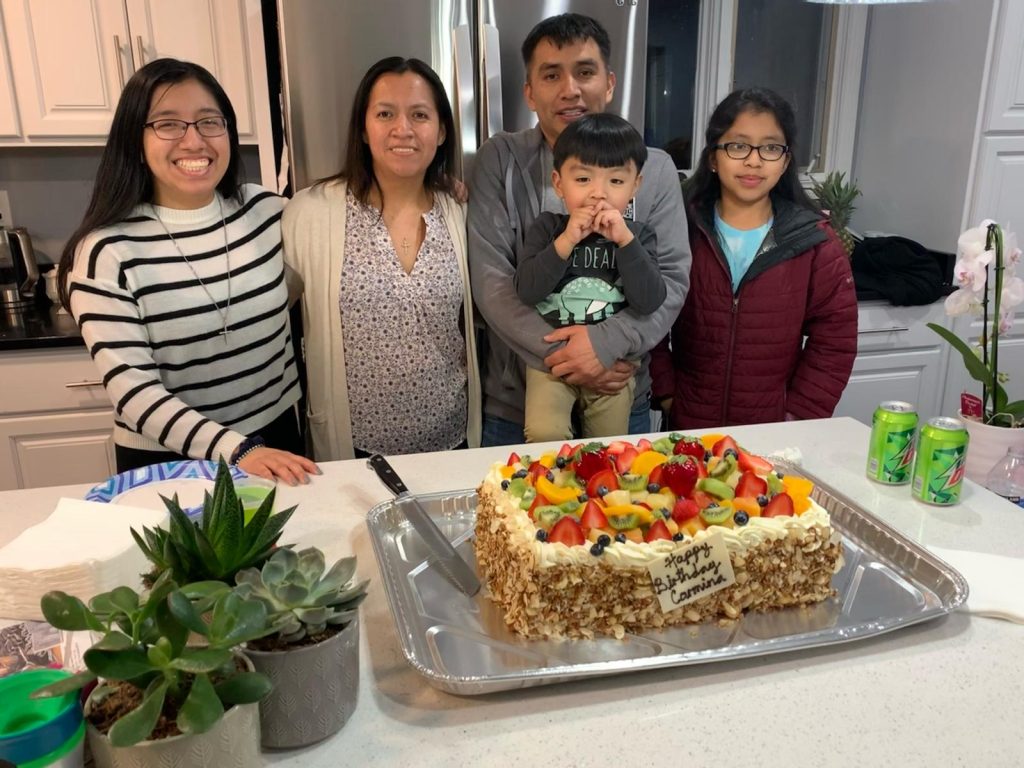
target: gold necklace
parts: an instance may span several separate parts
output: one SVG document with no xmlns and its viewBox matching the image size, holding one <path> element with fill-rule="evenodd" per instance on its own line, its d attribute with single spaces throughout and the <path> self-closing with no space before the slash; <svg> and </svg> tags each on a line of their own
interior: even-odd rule
<svg viewBox="0 0 1024 768">
<path fill-rule="evenodd" d="M 231 331 L 228 327 L 228 316 L 230 309 L 232 296 L 231 291 L 231 276 L 230 251 L 222 204 L 219 196 L 217 196 L 218 208 L 221 220 L 224 243 L 224 251 L 226 256 L 227 278 L 227 298 L 223 313 L 206 284 L 201 278 L 160 216 L 155 206 L 151 202 L 151 208 L 155 217 L 162 227 L 181 257 L 188 266 L 194 276 L 207 295 L 221 320 L 223 330 L 217 334 L 223 336 L 226 344 L 228 340 L 228 335 Z"/>
</svg>

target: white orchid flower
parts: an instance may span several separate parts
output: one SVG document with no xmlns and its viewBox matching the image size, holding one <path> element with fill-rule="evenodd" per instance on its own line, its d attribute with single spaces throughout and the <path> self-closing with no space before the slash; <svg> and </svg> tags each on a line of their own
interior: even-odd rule
<svg viewBox="0 0 1024 768">
<path fill-rule="evenodd" d="M 954 276 L 957 284 L 976 293 L 982 293 L 985 289 L 988 267 L 994 256 L 994 251 L 983 251 L 979 254 L 969 259 L 965 258 L 957 261 L 954 268 Z"/>
<path fill-rule="evenodd" d="M 964 231 L 960 236 L 958 240 L 958 254 L 962 259 L 971 260 L 978 258 L 982 253 L 986 251 L 987 233 L 988 227 L 993 221 L 986 219 L 977 227 Z"/>
<path fill-rule="evenodd" d="M 1001 310 L 1010 310 L 1024 302 L 1024 280 L 1016 276 L 1008 278 L 1004 278 L 1001 297 Z"/>
<path fill-rule="evenodd" d="M 945 298 L 945 310 L 947 315 L 952 317 L 966 314 L 972 311 L 975 306 L 980 307 L 980 303 L 974 292 L 967 288 L 960 288 Z"/>
<path fill-rule="evenodd" d="M 958 239 L 956 263 L 954 267 L 954 283 L 960 287 L 944 299 L 947 316 L 971 314 L 981 316 L 988 309 L 986 320 L 996 326 L 999 332 L 985 335 L 986 349 L 981 349 L 977 337 L 969 348 L 981 359 L 997 360 L 999 339 L 1012 328 L 1015 317 L 1015 309 L 1024 303 L 1024 279 L 1016 276 L 1016 266 L 1024 259 L 1015 234 L 999 226 L 1000 237 L 992 237 L 992 248 L 987 248 L 989 227 L 997 224 L 989 219 L 979 225 L 962 233 Z M 1013 417 L 1008 425 L 1004 414 L 995 415 L 995 396 L 990 388 L 983 403 L 984 421 L 1001 426 L 1012 426 L 1017 422 Z M 1000 275 L 1001 292 L 998 297 L 999 311 L 995 318 L 996 302 L 989 289 L 996 284 L 996 275 Z M 997 380 L 1002 384 L 1009 382 L 1005 372 L 997 372 Z M 989 266 L 1003 267 L 989 279 Z M 954 347 L 967 354 L 965 345 L 954 343 Z"/>
<path fill-rule="evenodd" d="M 1004 231 L 1004 266 L 1009 270 L 1013 270 L 1021 260 L 1022 252 L 1018 245 L 1016 233 Z"/>
</svg>

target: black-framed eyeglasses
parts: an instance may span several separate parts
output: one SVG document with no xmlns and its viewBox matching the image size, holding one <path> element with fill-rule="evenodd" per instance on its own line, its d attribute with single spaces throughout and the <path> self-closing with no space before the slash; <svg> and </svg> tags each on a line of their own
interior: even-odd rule
<svg viewBox="0 0 1024 768">
<path fill-rule="evenodd" d="M 715 150 L 724 150 L 730 159 L 742 160 L 747 158 L 756 149 L 761 159 L 765 161 L 777 161 L 790 152 L 788 145 L 780 144 L 753 145 L 742 142 L 728 142 L 714 145 Z"/>
<path fill-rule="evenodd" d="M 189 126 L 194 126 L 200 135 L 207 138 L 211 138 L 224 135 L 227 130 L 227 119 L 222 116 L 209 116 L 196 121 L 188 121 L 177 119 L 160 119 L 145 123 L 144 127 L 152 129 L 157 137 L 166 140 L 175 140 L 183 138 L 187 132 Z"/>
</svg>

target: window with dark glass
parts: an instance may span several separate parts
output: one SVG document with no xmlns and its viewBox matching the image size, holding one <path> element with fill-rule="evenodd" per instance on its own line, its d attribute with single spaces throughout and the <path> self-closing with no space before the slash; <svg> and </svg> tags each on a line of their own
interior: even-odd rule
<svg viewBox="0 0 1024 768">
<path fill-rule="evenodd" d="M 651 0 L 648 21 L 647 75 L 645 101 L 645 140 L 647 145 L 665 149 L 672 158 L 678 170 L 692 168 L 698 39 L 701 0 Z"/>
<path fill-rule="evenodd" d="M 827 127 L 829 71 L 833 46 L 833 10 L 827 6 L 798 0 L 739 0 L 737 9 L 733 72 L 733 88 L 758 86 L 772 89 L 787 99 L 793 106 L 796 114 L 798 139 L 794 160 L 802 171 L 820 170 Z"/>
<path fill-rule="evenodd" d="M 793 159 L 804 172 L 820 172 L 826 165 L 824 149 L 827 143 L 830 93 L 838 12 L 834 7 L 798 0 L 650 0 L 648 21 L 647 76 L 645 99 L 645 139 L 648 145 L 667 150 L 679 170 L 691 170 L 703 145 L 704 125 L 695 125 L 697 104 L 715 103 L 733 88 L 760 86 L 777 91 L 793 104 L 797 119 L 797 146 Z M 715 48 L 731 50 L 732 67 L 731 78 L 716 78 L 714 61 L 697 61 L 702 16 L 721 13 L 734 22 L 728 26 L 732 38 L 718 40 Z M 732 86 L 720 94 L 700 94 L 697 89 L 716 82 Z"/>
</svg>

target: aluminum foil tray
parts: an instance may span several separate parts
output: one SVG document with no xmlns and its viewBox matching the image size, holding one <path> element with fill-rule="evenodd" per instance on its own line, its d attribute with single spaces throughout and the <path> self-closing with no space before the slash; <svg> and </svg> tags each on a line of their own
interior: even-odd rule
<svg viewBox="0 0 1024 768">
<path fill-rule="evenodd" d="M 525 640 L 506 628 L 500 609 L 482 593 L 470 598 L 458 591 L 428 559 L 426 547 L 393 501 L 379 504 L 368 512 L 368 527 L 400 641 L 408 662 L 437 688 L 455 694 L 474 695 L 568 681 L 595 676 L 748 657 L 826 646 L 870 637 L 945 615 L 965 602 L 969 591 L 965 579 L 947 564 L 802 469 L 775 462 L 784 472 L 806 476 L 816 484 L 812 497 L 830 513 L 833 525 L 843 536 L 845 565 L 832 579 L 838 596 L 813 606 L 746 615 L 725 628 L 715 623 L 688 625 L 626 636 L 624 640 L 602 637 L 591 640 Z M 476 567 L 472 544 L 477 496 L 472 490 L 418 496 L 422 503 L 467 562 Z"/>
</svg>

